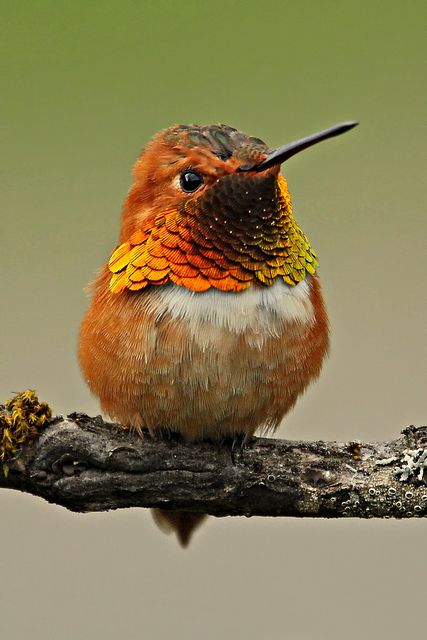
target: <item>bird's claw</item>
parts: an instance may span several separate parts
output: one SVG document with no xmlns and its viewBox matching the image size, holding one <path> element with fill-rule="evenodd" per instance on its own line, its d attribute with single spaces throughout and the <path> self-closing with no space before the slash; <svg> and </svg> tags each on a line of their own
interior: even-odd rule
<svg viewBox="0 0 427 640">
<path fill-rule="evenodd" d="M 241 460 L 243 457 L 244 449 L 246 442 L 246 435 L 242 433 L 238 433 L 232 438 L 231 449 L 231 459 L 234 466 L 236 463 L 236 452 L 239 451 L 240 456 Z"/>
</svg>

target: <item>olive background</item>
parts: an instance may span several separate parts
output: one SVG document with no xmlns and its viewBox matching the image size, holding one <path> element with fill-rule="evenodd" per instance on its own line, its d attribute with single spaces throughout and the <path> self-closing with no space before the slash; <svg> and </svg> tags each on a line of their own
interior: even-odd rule
<svg viewBox="0 0 427 640">
<path fill-rule="evenodd" d="M 380 440 L 394 438 L 405 425 L 427 423 L 426 277 L 425 146 L 424 1 L 365 1 L 178 1 L 1 1 L 1 88 L 0 399 L 30 386 L 60 414 L 80 409 L 94 415 L 100 411 L 81 378 L 76 359 L 77 333 L 87 302 L 83 289 L 116 244 L 121 203 L 130 184 L 130 169 L 144 143 L 158 130 L 174 123 L 227 123 L 276 146 L 347 119 L 359 119 L 360 126 L 342 137 L 327 141 L 289 160 L 283 168 L 292 192 L 296 217 L 320 256 L 320 271 L 332 327 L 332 351 L 318 382 L 305 393 L 277 435 L 294 439 Z M 135 509 L 109 513 L 77 515 L 27 495 L 1 491 L 0 625 L 5 638 L 16 639 L 80 638 L 215 639 L 220 638 L 322 640 L 417 637 L 424 633 L 426 596 L 426 521 L 211 518 L 186 551 L 156 529 L 148 512 Z"/>
</svg>

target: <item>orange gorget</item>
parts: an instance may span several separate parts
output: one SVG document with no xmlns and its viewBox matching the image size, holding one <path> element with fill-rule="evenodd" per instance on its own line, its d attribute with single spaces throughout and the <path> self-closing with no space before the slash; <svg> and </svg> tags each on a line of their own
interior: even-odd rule
<svg viewBox="0 0 427 640">
<path fill-rule="evenodd" d="M 160 285 L 171 282 L 199 292 L 213 288 L 224 291 L 241 291 L 253 285 L 271 285 L 281 279 L 291 286 L 300 282 L 309 274 L 314 274 L 318 263 L 316 255 L 307 238 L 293 218 L 290 198 L 285 179 L 280 174 L 275 184 L 273 198 L 260 204 L 257 210 L 244 211 L 241 216 L 219 214 L 214 207 L 203 205 L 203 198 L 188 200 L 176 209 L 170 209 L 147 220 L 146 224 L 113 252 L 109 262 L 109 268 L 112 273 L 109 289 L 114 293 L 119 293 L 127 289 L 133 291 L 139 290 L 151 285 Z"/>
</svg>

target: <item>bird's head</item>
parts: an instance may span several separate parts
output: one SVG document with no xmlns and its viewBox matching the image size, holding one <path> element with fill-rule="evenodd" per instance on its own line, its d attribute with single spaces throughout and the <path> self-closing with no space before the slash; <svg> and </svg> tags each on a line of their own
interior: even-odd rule
<svg viewBox="0 0 427 640">
<path fill-rule="evenodd" d="M 272 150 L 261 140 L 247 135 L 227 125 L 198 126 L 194 125 L 177 125 L 160 132 L 145 148 L 134 167 L 134 182 L 123 209 L 120 245 L 111 256 L 110 269 L 113 274 L 109 288 L 117 294 L 125 289 L 136 290 L 170 282 L 198 291 L 203 291 L 212 287 L 226 291 L 238 291 L 255 284 L 271 285 L 280 277 L 291 285 L 297 284 L 309 273 L 314 273 L 318 261 L 305 235 L 295 223 L 286 181 L 279 173 L 281 164 L 297 152 L 320 141 L 344 132 L 355 126 L 356 122 L 348 122 Z"/>
</svg>

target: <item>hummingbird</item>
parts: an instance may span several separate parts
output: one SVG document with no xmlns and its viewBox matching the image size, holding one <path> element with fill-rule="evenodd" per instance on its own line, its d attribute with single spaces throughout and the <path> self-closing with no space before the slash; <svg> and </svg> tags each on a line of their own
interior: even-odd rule
<svg viewBox="0 0 427 640">
<path fill-rule="evenodd" d="M 294 218 L 288 185 L 280 170 L 282 164 L 303 149 L 354 128 L 356 121 L 346 122 L 272 150 L 261 139 L 247 135 L 228 125 L 174 125 L 158 133 L 141 153 L 133 169 L 133 182 L 122 209 L 119 243 L 91 286 L 92 298 L 80 329 L 79 358 L 83 375 L 107 416 L 138 432 L 146 429 L 155 438 L 176 432 L 188 442 L 204 440 L 247 443 L 257 431 L 274 431 L 305 389 L 318 376 L 329 347 L 329 324 L 317 271 L 317 254 Z M 154 509 L 154 519 L 162 529 L 174 531 L 183 547 L 206 515 Z"/>
</svg>

